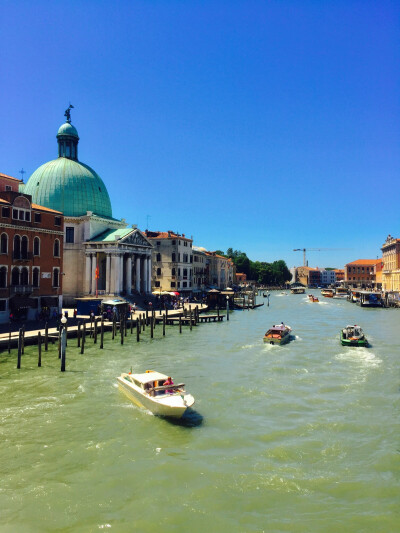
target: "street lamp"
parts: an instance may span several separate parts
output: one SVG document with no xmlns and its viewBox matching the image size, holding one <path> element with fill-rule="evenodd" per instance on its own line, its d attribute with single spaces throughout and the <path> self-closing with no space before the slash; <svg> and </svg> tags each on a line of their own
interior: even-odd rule
<svg viewBox="0 0 400 533">
<path fill-rule="evenodd" d="M 67 318 L 63 315 L 61 319 L 61 372 L 65 371 L 65 366 L 66 346 L 66 330 Z"/>
<path fill-rule="evenodd" d="M 229 297 L 227 294 L 226 299 L 226 303 L 227 317 L 227 321 L 229 321 Z"/>
</svg>

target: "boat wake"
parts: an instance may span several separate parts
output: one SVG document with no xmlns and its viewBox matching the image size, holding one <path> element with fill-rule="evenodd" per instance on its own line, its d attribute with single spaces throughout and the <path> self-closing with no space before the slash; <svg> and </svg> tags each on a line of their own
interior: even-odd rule
<svg viewBox="0 0 400 533">
<path fill-rule="evenodd" d="M 379 366 L 383 361 L 367 348 L 349 347 L 347 351 L 339 353 L 335 357 L 337 360 L 353 362 L 360 364 L 366 367 L 375 368 Z"/>
</svg>

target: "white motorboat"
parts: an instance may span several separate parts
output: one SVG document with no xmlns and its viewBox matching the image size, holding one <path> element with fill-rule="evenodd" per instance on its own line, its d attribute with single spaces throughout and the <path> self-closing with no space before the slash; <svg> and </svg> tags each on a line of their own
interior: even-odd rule
<svg viewBox="0 0 400 533">
<path fill-rule="evenodd" d="M 117 379 L 119 385 L 132 401 L 141 407 L 150 410 L 153 414 L 164 417 L 181 418 L 188 408 L 192 406 L 195 402 L 193 396 L 186 393 L 184 384 L 182 383 L 176 385 L 172 384 L 163 385 L 168 380 L 168 376 L 155 371 L 147 371 L 141 374 L 123 373 Z"/>
<path fill-rule="evenodd" d="M 336 288 L 333 298 L 338 299 L 347 299 L 348 296 L 348 292 L 346 288 Z"/>
</svg>

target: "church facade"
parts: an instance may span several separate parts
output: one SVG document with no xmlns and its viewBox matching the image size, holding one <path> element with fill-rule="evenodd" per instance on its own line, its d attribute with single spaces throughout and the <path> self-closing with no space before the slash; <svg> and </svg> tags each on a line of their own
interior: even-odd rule
<svg viewBox="0 0 400 533">
<path fill-rule="evenodd" d="M 113 218 L 110 199 L 105 185 L 100 177 L 92 168 L 78 160 L 78 147 L 79 137 L 76 128 L 71 124 L 70 107 L 65 113 L 66 121 L 57 132 L 58 158 L 42 165 L 32 174 L 24 188 L 24 192 L 31 195 L 33 202 L 61 212 L 64 216 L 64 236 L 63 293 L 64 305 L 74 305 L 75 298 L 89 296 L 105 296 L 109 297 L 126 296 L 136 293 L 146 294 L 151 292 L 151 278 L 152 244 L 136 226 L 128 228 L 125 221 Z"/>
</svg>

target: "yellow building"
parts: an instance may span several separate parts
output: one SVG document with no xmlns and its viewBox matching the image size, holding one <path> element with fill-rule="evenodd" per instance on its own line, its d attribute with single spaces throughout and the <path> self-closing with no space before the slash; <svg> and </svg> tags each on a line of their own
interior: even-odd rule
<svg viewBox="0 0 400 533">
<path fill-rule="evenodd" d="M 381 248 L 383 259 L 382 282 L 382 289 L 387 292 L 392 291 L 400 292 L 400 239 L 396 239 L 389 235 Z"/>
</svg>

